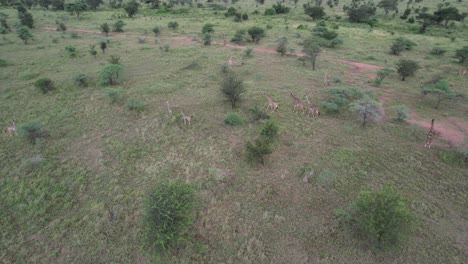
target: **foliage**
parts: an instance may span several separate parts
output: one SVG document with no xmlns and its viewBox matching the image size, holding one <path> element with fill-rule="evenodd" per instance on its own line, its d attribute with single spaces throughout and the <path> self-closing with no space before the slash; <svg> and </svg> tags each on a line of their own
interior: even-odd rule
<svg viewBox="0 0 468 264">
<path fill-rule="evenodd" d="M 86 74 L 80 73 L 73 78 L 74 83 L 78 86 L 81 87 L 87 87 L 89 83 L 89 78 Z"/>
<path fill-rule="evenodd" d="M 105 41 L 101 41 L 100 43 L 100 47 L 103 53 L 105 53 L 105 51 L 107 48 L 107 42 Z"/>
<path fill-rule="evenodd" d="M 50 78 L 42 78 L 34 82 L 34 86 L 40 90 L 45 94 L 51 91 L 55 90 L 55 86 L 53 82 Z"/>
<path fill-rule="evenodd" d="M 225 125 L 236 126 L 242 125 L 244 122 L 243 118 L 239 113 L 235 112 L 228 112 L 225 116 L 223 122 Z"/>
<path fill-rule="evenodd" d="M 154 36 L 159 36 L 161 32 L 161 28 L 159 26 L 155 26 L 152 30 L 152 32 L 156 35 Z"/>
<path fill-rule="evenodd" d="M 365 4 L 354 4 L 350 7 L 347 10 L 348 17 L 350 22 L 362 23 L 366 23 L 371 17 L 375 15 L 376 9 L 372 2 Z"/>
<path fill-rule="evenodd" d="M 278 44 L 276 50 L 276 51 L 282 55 L 282 56 L 286 54 L 287 50 L 287 47 L 288 41 L 286 37 L 282 37 L 278 40 Z"/>
<path fill-rule="evenodd" d="M 396 114 L 395 120 L 401 122 L 405 120 L 409 117 L 408 112 L 409 109 L 408 108 L 406 105 L 398 105 L 394 107 Z"/>
<path fill-rule="evenodd" d="M 27 27 L 32 29 L 34 26 L 34 20 L 32 14 L 28 12 L 21 12 L 18 14 L 20 21 L 21 25 L 27 26 Z"/>
<path fill-rule="evenodd" d="M 9 64 L 6 60 L 2 59 L 0 59 L 0 67 L 7 67 Z"/>
<path fill-rule="evenodd" d="M 253 55 L 253 49 L 251 48 L 246 48 L 244 57 L 249 58 L 253 56 L 252 53 Z"/>
<path fill-rule="evenodd" d="M 128 110 L 138 112 L 142 112 L 144 108 L 144 103 L 141 101 L 133 97 L 132 97 L 128 99 L 127 104 L 126 106 Z"/>
<path fill-rule="evenodd" d="M 443 21 L 445 26 L 447 26 L 447 25 L 450 20 L 454 20 L 458 21 L 461 20 L 461 15 L 456 7 L 450 6 L 443 8 L 439 8 L 438 10 L 434 12 L 434 16 L 436 17 L 436 21 L 441 22 Z"/>
<path fill-rule="evenodd" d="M 447 52 L 447 50 L 443 48 L 440 48 L 436 47 L 432 49 L 430 53 L 430 54 L 434 55 L 441 56 Z"/>
<path fill-rule="evenodd" d="M 267 16 L 271 16 L 276 14 L 275 10 L 272 8 L 268 8 L 264 11 L 264 15 Z"/>
<path fill-rule="evenodd" d="M 237 14 L 237 10 L 233 7 L 229 7 L 224 15 L 225 15 L 225 17 L 235 16 Z"/>
<path fill-rule="evenodd" d="M 202 29 L 202 34 L 210 34 L 214 32 L 214 24 L 213 24 L 208 23 L 204 25 Z"/>
<path fill-rule="evenodd" d="M 78 1 L 74 2 L 68 2 L 64 5 L 66 12 L 67 10 L 71 15 L 75 14 L 79 20 L 80 17 L 80 14 L 85 11 L 87 10 L 87 6 L 84 2 Z"/>
<path fill-rule="evenodd" d="M 263 166 L 265 163 L 265 156 L 272 153 L 271 142 L 263 137 L 258 137 L 253 144 L 250 142 L 247 143 L 246 147 L 247 161 L 254 163 L 261 163 Z"/>
<path fill-rule="evenodd" d="M 419 67 L 418 63 L 412 60 L 402 59 L 398 61 L 396 65 L 397 69 L 397 71 L 401 77 L 403 82 L 406 78 L 406 77 L 413 76 L 414 76 L 415 72 L 419 69 Z"/>
<path fill-rule="evenodd" d="M 233 72 L 229 70 L 227 72 L 223 74 L 220 86 L 221 91 L 223 94 L 231 103 L 232 108 L 234 108 L 237 102 L 241 99 L 241 95 L 245 92 L 245 88 L 242 80 Z"/>
<path fill-rule="evenodd" d="M 210 46 L 211 44 L 211 35 L 209 33 L 205 33 L 204 35 L 203 33 L 203 44 L 206 46 Z"/>
<path fill-rule="evenodd" d="M 253 118 L 253 121 L 264 120 L 270 119 L 270 116 L 265 112 L 259 109 L 258 106 L 254 106 L 256 107 L 249 108 L 249 110 L 252 114 Z"/>
<path fill-rule="evenodd" d="M 39 139 L 42 138 L 46 137 L 50 134 L 45 129 L 42 123 L 36 120 L 20 125 L 20 134 L 21 135 L 32 144 L 36 144 Z"/>
<path fill-rule="evenodd" d="M 343 44 L 343 42 L 339 37 L 338 39 L 338 34 L 336 31 L 330 30 L 324 25 L 320 25 L 320 22 L 317 26 L 312 29 L 312 34 L 320 39 L 315 40 L 318 45 L 321 46 L 325 47 L 334 48 L 339 45 Z"/>
<path fill-rule="evenodd" d="M 90 45 L 90 49 L 89 52 L 92 56 L 96 57 L 97 53 L 97 51 L 95 49 L 95 45 Z"/>
<path fill-rule="evenodd" d="M 65 45 L 65 50 L 68 52 L 69 56 L 73 58 L 74 57 L 76 57 L 76 48 L 74 46 L 68 45 L 66 47 Z"/>
<path fill-rule="evenodd" d="M 261 28 L 256 26 L 252 26 L 248 31 L 248 34 L 251 36 L 252 40 L 252 42 L 257 43 L 258 43 L 261 38 L 265 36 L 265 32 L 264 29 Z"/>
<path fill-rule="evenodd" d="M 456 94 L 453 90 L 450 89 L 450 86 L 448 82 L 444 80 L 440 80 L 435 83 L 424 86 L 420 89 L 423 95 L 427 95 L 429 94 L 435 97 L 436 101 L 435 109 L 439 108 L 441 102 L 445 100 L 450 100 L 454 98 L 455 98 Z"/>
<path fill-rule="evenodd" d="M 179 26 L 178 22 L 174 21 L 170 21 L 168 24 L 168 28 L 173 30 L 177 30 Z"/>
<path fill-rule="evenodd" d="M 111 103 L 114 104 L 122 100 L 123 96 L 122 94 L 122 90 L 121 89 L 113 88 L 106 88 L 104 91 L 108 96 L 111 100 Z"/>
<path fill-rule="evenodd" d="M 120 64 L 120 57 L 116 55 L 111 55 L 109 61 L 110 64 Z"/>
<path fill-rule="evenodd" d="M 304 13 L 311 17 L 314 21 L 315 21 L 324 17 L 326 14 L 323 7 L 315 5 L 313 6 L 309 3 L 305 4 L 304 5 Z"/>
<path fill-rule="evenodd" d="M 117 83 L 119 78 L 119 74 L 123 69 L 122 65 L 116 64 L 107 64 L 100 72 L 99 70 L 98 76 L 101 84 L 104 85 L 113 85 Z"/>
<path fill-rule="evenodd" d="M 159 48 L 165 52 L 169 52 L 170 46 L 167 44 L 166 44 L 163 46 Z"/>
<path fill-rule="evenodd" d="M 100 25 L 101 30 L 102 34 L 103 32 L 107 37 L 110 31 L 110 28 L 107 22 L 104 23 Z"/>
<path fill-rule="evenodd" d="M 247 40 L 246 35 L 246 31 L 244 30 L 237 30 L 234 36 L 230 41 L 236 44 L 241 45 L 245 44 Z"/>
<path fill-rule="evenodd" d="M 65 32 L 67 29 L 66 25 L 62 22 L 59 22 L 57 26 L 57 31 L 61 31 Z"/>
<path fill-rule="evenodd" d="M 359 89 L 352 87 L 333 87 L 328 89 L 326 98 L 321 103 L 321 107 L 324 112 L 331 113 L 338 113 L 342 111 L 345 106 L 349 105 L 352 101 L 360 99 L 365 96 L 372 97 L 372 91 L 363 91 Z"/>
<path fill-rule="evenodd" d="M 119 20 L 115 23 L 114 23 L 113 27 L 113 31 L 116 32 L 124 32 L 123 28 L 126 24 L 121 20 Z"/>
<path fill-rule="evenodd" d="M 85 0 L 86 4 L 92 9 L 95 11 L 96 11 L 98 6 L 104 3 L 103 0 Z"/>
<path fill-rule="evenodd" d="M 355 113 L 360 117 L 361 117 L 363 121 L 362 126 L 365 127 L 365 126 L 369 121 L 373 122 L 377 122 L 378 121 L 384 116 L 384 112 L 382 107 L 375 101 L 366 96 L 364 98 L 352 103 L 350 106 L 350 110 Z"/>
<path fill-rule="evenodd" d="M 148 245 L 163 252 L 167 250 L 183 239 L 193 221 L 194 194 L 192 186 L 188 183 L 174 182 L 162 182 L 155 187 L 148 195 L 145 201 L 145 214 L 144 218 L 145 224 L 145 234 Z"/>
<path fill-rule="evenodd" d="M 460 147 L 455 147 L 449 150 L 441 152 L 440 155 L 441 160 L 445 162 L 446 163 L 460 166 L 464 167 L 468 166 L 468 147 L 466 146 L 462 146 Z"/>
<path fill-rule="evenodd" d="M 406 50 L 410 50 L 414 47 L 418 45 L 417 44 L 405 38 L 400 37 L 395 40 L 394 41 L 391 47 L 391 53 L 395 55 L 399 55 L 401 51 Z"/>
<path fill-rule="evenodd" d="M 132 18 L 134 16 L 138 13 L 139 8 L 140 4 L 133 0 L 129 2 L 128 2 L 124 5 L 124 9 L 128 16 Z"/>
<path fill-rule="evenodd" d="M 317 57 L 321 50 L 317 40 L 312 37 L 310 37 L 305 40 L 304 41 L 304 46 L 303 50 L 307 55 L 310 58 L 312 66 L 312 69 L 315 70 L 316 65 L 316 61 Z"/>
<path fill-rule="evenodd" d="M 277 2 L 276 4 L 273 4 L 272 8 L 274 9 L 276 14 L 284 14 L 289 13 L 290 9 L 290 8 L 282 4 L 281 2 Z"/>
<path fill-rule="evenodd" d="M 398 9 L 398 0 L 382 0 L 378 3 L 377 7 L 384 9 L 385 15 L 389 15 L 387 14 L 391 11 L 397 11 Z"/>
<path fill-rule="evenodd" d="M 263 126 L 260 133 L 262 137 L 271 142 L 272 142 L 277 139 L 279 132 L 279 127 L 275 121 L 271 119 L 269 120 L 267 120 L 267 121 Z"/>
<path fill-rule="evenodd" d="M 380 86 L 384 79 L 390 75 L 393 71 L 394 70 L 387 68 L 383 68 L 385 69 L 378 70 L 376 74 L 376 78 L 374 80 L 374 85 L 379 86 Z"/>
<path fill-rule="evenodd" d="M 459 60 L 458 62 L 464 65 L 467 65 L 468 67 L 468 46 L 464 46 L 460 49 L 458 49 L 455 51 L 455 55 L 454 57 Z"/>
<path fill-rule="evenodd" d="M 350 212 L 346 213 L 351 223 L 354 223 L 360 233 L 367 237 L 369 241 L 379 248 L 384 248 L 398 245 L 405 237 L 408 234 L 412 221 L 411 213 L 405 203 L 405 199 L 399 194 L 395 188 L 390 185 L 385 185 L 381 190 L 376 192 L 368 191 L 361 192 L 358 198 L 352 203 Z"/>
<path fill-rule="evenodd" d="M 24 44 L 27 44 L 28 40 L 33 38 L 33 36 L 29 30 L 28 28 L 23 27 L 17 30 L 17 36 L 21 39 L 23 40 Z"/>
</svg>

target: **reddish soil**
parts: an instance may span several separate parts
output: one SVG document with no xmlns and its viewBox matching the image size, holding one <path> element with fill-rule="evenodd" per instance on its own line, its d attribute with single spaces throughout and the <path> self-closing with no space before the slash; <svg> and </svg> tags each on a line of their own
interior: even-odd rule
<svg viewBox="0 0 468 264">
<path fill-rule="evenodd" d="M 445 139 L 451 144 L 463 144 L 465 135 L 468 135 L 468 124 L 460 118 L 452 117 L 447 117 L 443 119 L 437 119 L 435 125 L 436 134 Z M 369 78 L 372 79 L 376 77 L 374 71 L 382 68 L 381 66 L 370 64 L 339 59 L 326 56 L 319 56 L 320 59 L 324 60 L 337 62 L 351 66 L 350 74 L 356 74 L 365 72 L 369 73 Z M 408 121 L 409 123 L 416 124 L 424 128 L 429 129 L 431 124 L 431 120 L 423 120 L 417 117 L 415 112 L 410 113 L 411 117 Z M 384 104 L 390 101 L 395 96 L 392 89 L 388 88 L 372 87 L 376 89 L 383 91 L 385 95 L 379 97 L 378 100 Z M 158 39 L 164 39 L 188 42 L 194 41 L 194 38 L 183 36 L 158 36 Z M 248 47 L 226 43 L 220 42 L 211 42 L 215 45 L 223 45 L 228 48 L 245 49 Z M 112 33 L 111 36 L 136 37 L 148 38 L 149 36 L 121 33 Z M 68 31 L 75 32 L 97 34 L 102 34 L 101 32 L 92 30 L 76 29 L 67 29 Z M 252 49 L 257 52 L 272 54 L 276 54 L 278 53 L 274 50 L 258 47 Z M 40 30 L 50 30 L 55 31 L 57 27 L 41 27 Z M 289 54 L 301 57 L 306 56 L 306 54 L 301 53 Z"/>
</svg>

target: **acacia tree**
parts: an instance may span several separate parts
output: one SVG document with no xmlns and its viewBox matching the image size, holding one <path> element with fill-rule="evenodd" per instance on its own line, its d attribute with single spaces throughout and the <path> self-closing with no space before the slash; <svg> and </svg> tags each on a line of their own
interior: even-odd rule
<svg viewBox="0 0 468 264">
<path fill-rule="evenodd" d="M 447 7 L 445 8 L 441 8 L 438 10 L 434 12 L 434 17 L 435 15 L 438 19 L 437 20 L 442 22 L 443 21 L 445 26 L 447 26 L 449 21 L 451 20 L 455 20 L 457 21 L 461 20 L 461 15 L 456 7 Z"/>
<path fill-rule="evenodd" d="M 384 116 L 384 112 L 382 108 L 380 107 L 378 103 L 368 97 L 366 97 L 362 99 L 355 102 L 350 105 L 350 110 L 357 114 L 358 116 L 362 118 L 363 122 L 362 125 L 364 128 L 368 121 L 374 122 L 378 121 Z"/>
<path fill-rule="evenodd" d="M 232 108 L 234 108 L 237 102 L 241 99 L 241 95 L 245 92 L 245 87 L 242 80 L 233 72 L 229 70 L 227 72 L 223 74 L 220 86 L 221 91 L 224 95 L 231 103 Z"/>
<path fill-rule="evenodd" d="M 132 17 L 138 13 L 139 5 L 140 4 L 135 1 L 130 1 L 124 5 L 124 9 L 130 18 L 131 17 Z"/>
<path fill-rule="evenodd" d="M 429 94 L 435 97 L 436 101 L 435 109 L 438 109 L 441 102 L 445 100 L 450 100 L 455 98 L 456 97 L 456 93 L 452 90 L 451 91 L 450 86 L 448 82 L 444 80 L 439 80 L 438 82 L 422 87 L 421 90 L 422 94 L 425 95 Z"/>
<path fill-rule="evenodd" d="M 251 37 L 252 38 L 252 42 L 257 43 L 258 43 L 261 38 L 265 36 L 265 33 L 263 29 L 259 27 L 253 26 L 255 27 L 251 27 L 248 31 L 248 33 Z"/>
<path fill-rule="evenodd" d="M 18 30 L 17 31 L 17 36 L 21 39 L 23 40 L 24 44 L 28 44 L 27 43 L 28 40 L 33 38 L 33 36 L 30 32 L 28 28 L 23 27 Z"/>
<path fill-rule="evenodd" d="M 110 28 L 107 22 L 102 24 L 101 25 L 101 32 L 105 34 L 107 37 L 110 31 Z"/>
<path fill-rule="evenodd" d="M 378 4 L 377 6 L 383 9 L 384 9 L 385 15 L 389 15 L 387 14 L 391 11 L 396 11 L 398 7 L 398 0 L 381 0 Z"/>
<path fill-rule="evenodd" d="M 320 19 L 326 15 L 326 14 L 323 7 L 319 6 L 311 6 L 309 2 L 308 4 L 304 4 L 304 13 L 310 16 L 314 21 L 318 19 Z"/>
<path fill-rule="evenodd" d="M 304 48 L 303 50 L 308 56 L 311 60 L 312 65 L 312 69 L 315 70 L 316 64 L 316 60 L 320 51 L 320 47 L 319 45 L 314 38 L 310 37 L 304 41 Z"/>
<path fill-rule="evenodd" d="M 73 15 L 74 14 L 76 15 L 79 20 L 80 18 L 80 14 L 85 11 L 86 11 L 87 7 L 87 5 L 83 2 L 78 1 L 76 2 L 65 3 L 65 10 L 69 12 Z"/>
<path fill-rule="evenodd" d="M 123 67 L 119 64 L 107 64 L 98 74 L 101 84 L 106 85 L 112 85 L 118 82 L 119 74 L 123 69 Z"/>
<path fill-rule="evenodd" d="M 396 67 L 397 67 L 397 71 L 402 79 L 401 80 L 403 81 L 407 78 L 405 77 L 414 76 L 415 72 L 419 69 L 419 67 L 418 63 L 412 60 L 411 60 L 402 59 L 398 61 Z"/>
</svg>

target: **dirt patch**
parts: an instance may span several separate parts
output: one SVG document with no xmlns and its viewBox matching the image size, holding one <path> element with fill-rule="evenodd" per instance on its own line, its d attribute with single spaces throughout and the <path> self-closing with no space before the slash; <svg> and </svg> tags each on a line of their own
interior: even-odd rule
<svg viewBox="0 0 468 264">
<path fill-rule="evenodd" d="M 436 119 L 434 126 L 434 129 L 436 133 L 436 138 L 439 137 L 446 139 L 450 144 L 463 144 L 465 135 L 468 133 L 468 124 L 467 124 L 458 118 L 454 117 L 449 117 L 442 119 Z M 411 124 L 416 124 L 425 129 L 429 130 L 431 126 L 431 119 L 424 120 L 416 119 L 415 116 L 416 114 L 413 112 L 411 112 L 412 118 L 406 121 Z"/>
</svg>

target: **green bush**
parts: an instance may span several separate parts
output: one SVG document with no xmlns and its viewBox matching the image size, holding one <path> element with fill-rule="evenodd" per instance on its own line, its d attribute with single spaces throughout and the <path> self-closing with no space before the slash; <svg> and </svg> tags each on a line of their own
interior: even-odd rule
<svg viewBox="0 0 468 264">
<path fill-rule="evenodd" d="M 78 73 L 73 79 L 75 84 L 80 87 L 87 87 L 89 83 L 89 77 L 86 75 L 82 73 Z"/>
<path fill-rule="evenodd" d="M 20 126 L 20 134 L 27 140 L 32 144 L 36 144 L 39 139 L 42 138 L 49 136 L 48 132 L 45 130 L 43 124 L 38 121 L 34 120 L 24 124 Z"/>
<path fill-rule="evenodd" d="M 76 48 L 74 46 L 68 45 L 66 47 L 65 45 L 65 50 L 68 52 L 69 56 L 73 58 L 74 57 L 76 57 Z"/>
<path fill-rule="evenodd" d="M 395 106 L 394 109 L 396 113 L 395 121 L 400 121 L 400 122 L 405 120 L 409 117 L 408 112 L 409 109 L 408 108 L 406 105 L 397 105 L 399 106 Z"/>
<path fill-rule="evenodd" d="M 379 248 L 383 248 L 397 245 L 408 235 L 412 220 L 411 213 L 407 207 L 404 198 L 399 194 L 395 188 L 390 185 L 386 185 L 379 191 L 375 192 L 367 191 L 361 192 L 358 198 L 352 203 L 350 211 L 343 213 L 350 222 L 354 223 L 360 233 L 364 235 L 370 242 Z"/>
<path fill-rule="evenodd" d="M 276 14 L 275 10 L 272 8 L 267 8 L 264 13 L 265 16 L 271 16 Z"/>
<path fill-rule="evenodd" d="M 253 119 L 253 121 L 264 120 L 270 119 L 270 116 L 265 112 L 259 109 L 258 106 L 253 107 L 248 110 L 252 113 Z"/>
<path fill-rule="evenodd" d="M 119 75 L 123 69 L 122 65 L 116 64 L 107 64 L 98 74 L 99 80 L 102 85 L 113 85 L 119 82 Z"/>
<path fill-rule="evenodd" d="M 173 30 L 177 30 L 179 26 L 178 22 L 172 21 L 168 23 L 168 28 Z"/>
<path fill-rule="evenodd" d="M 175 182 L 163 182 L 155 187 L 148 195 L 145 201 L 144 231 L 147 244 L 153 248 L 164 252 L 182 240 L 183 240 L 193 222 L 194 193 L 191 185 L 187 183 Z"/>
<path fill-rule="evenodd" d="M 232 42 L 239 45 L 243 45 L 247 42 L 246 31 L 244 30 L 237 30 L 234 36 L 231 40 L 231 42 Z"/>
<path fill-rule="evenodd" d="M 454 148 L 450 150 L 441 152 L 440 155 L 441 160 L 446 163 L 461 166 L 468 166 L 468 147 L 457 147 L 459 148 Z"/>
<path fill-rule="evenodd" d="M 119 20 L 115 23 L 114 23 L 113 27 L 113 31 L 116 32 L 124 32 L 123 28 L 126 24 L 121 20 Z"/>
<path fill-rule="evenodd" d="M 327 90 L 328 95 L 326 97 L 321 103 L 321 108 L 324 112 L 329 113 L 339 113 L 354 100 L 362 99 L 366 95 L 372 97 L 372 91 L 365 91 L 352 87 L 334 87 Z"/>
<path fill-rule="evenodd" d="M 447 50 L 446 49 L 435 47 L 437 48 L 433 48 L 430 53 L 430 54 L 434 55 L 441 56 L 447 52 Z"/>
<path fill-rule="evenodd" d="M 2 59 L 0 59 L 0 67 L 7 67 L 9 64 L 6 60 Z"/>
<path fill-rule="evenodd" d="M 279 131 L 279 127 L 275 121 L 270 119 L 264 124 L 261 130 L 261 136 L 271 142 L 277 139 Z"/>
<path fill-rule="evenodd" d="M 235 112 L 230 112 L 226 114 L 223 121 L 225 125 L 235 126 L 242 125 L 244 121 L 243 122 L 243 118 L 239 113 Z"/>
<path fill-rule="evenodd" d="M 57 26 L 57 31 L 61 31 L 65 32 L 67 29 L 66 25 L 62 22 L 59 22 Z"/>
<path fill-rule="evenodd" d="M 261 163 L 263 166 L 265 163 L 265 156 L 272 153 L 271 142 L 263 137 L 260 137 L 255 140 L 254 145 L 250 142 L 247 143 L 246 148 L 246 157 L 248 162 L 255 163 Z"/>
<path fill-rule="evenodd" d="M 114 104 L 122 100 L 123 96 L 122 94 L 122 90 L 121 89 L 111 88 L 106 88 L 104 91 L 108 96 L 111 100 L 111 103 Z"/>
<path fill-rule="evenodd" d="M 129 111 L 134 111 L 139 112 L 143 111 L 144 107 L 144 103 L 141 101 L 135 98 L 132 97 L 128 99 L 127 104 L 127 109 L 131 110 Z"/>
<path fill-rule="evenodd" d="M 53 82 L 50 78 L 42 78 L 34 82 L 34 86 L 40 90 L 45 94 L 51 91 L 55 90 L 55 86 Z"/>
<path fill-rule="evenodd" d="M 155 36 L 159 36 L 161 33 L 161 28 L 159 26 L 155 26 L 152 30 L 155 35 Z"/>
</svg>

